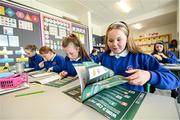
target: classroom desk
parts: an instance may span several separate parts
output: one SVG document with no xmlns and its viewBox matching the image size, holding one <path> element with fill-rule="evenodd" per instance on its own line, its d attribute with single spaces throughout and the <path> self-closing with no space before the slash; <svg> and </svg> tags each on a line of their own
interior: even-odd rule
<svg viewBox="0 0 180 120">
<path fill-rule="evenodd" d="M 164 67 L 170 70 L 179 77 L 180 80 L 180 64 L 167 64 L 169 65 L 163 64 Z M 180 102 L 180 88 L 178 88 L 177 91 L 179 94 L 177 97 L 177 100 L 179 104 Z"/>
<path fill-rule="evenodd" d="M 36 84 L 31 84 L 29 89 L 24 90 L 11 93 L 0 96 L 0 120 L 41 120 L 45 119 L 56 120 L 105 120 L 106 118 L 99 113 L 97 112 L 93 109 L 77 101 L 61 92 L 62 91 L 73 86 L 78 84 L 80 82 L 76 81 L 75 81 L 61 88 L 57 88 Z M 161 96 L 148 93 L 138 111 L 134 118 L 134 120 L 156 119 L 161 120 L 159 119 L 166 120 L 178 120 L 179 118 L 178 111 L 177 113 L 176 103 L 174 99 L 170 97 L 165 96 Z M 15 95 L 28 92 L 36 91 L 38 90 L 46 90 L 44 91 L 46 92 L 37 94 L 19 97 L 15 97 Z"/>
<path fill-rule="evenodd" d="M 170 70 L 175 71 L 180 71 L 180 64 L 169 64 L 167 65 L 163 65 L 164 67 Z"/>
</svg>

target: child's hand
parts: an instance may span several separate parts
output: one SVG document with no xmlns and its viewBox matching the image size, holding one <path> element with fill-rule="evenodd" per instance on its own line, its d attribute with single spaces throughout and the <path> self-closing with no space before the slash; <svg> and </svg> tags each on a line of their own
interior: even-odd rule
<svg viewBox="0 0 180 120">
<path fill-rule="evenodd" d="M 152 55 L 157 59 L 161 61 L 162 59 L 162 57 L 160 55 L 156 54 Z"/>
<path fill-rule="evenodd" d="M 53 71 L 53 67 L 51 67 L 46 71 L 49 72 Z"/>
<path fill-rule="evenodd" d="M 131 69 L 133 70 L 129 70 L 125 72 L 132 75 L 128 76 L 129 77 L 124 77 L 127 81 L 128 79 L 128 83 L 134 85 L 142 85 L 140 86 L 144 85 L 147 81 L 149 81 L 151 76 L 149 71 L 142 70 L 138 69 Z"/>
<path fill-rule="evenodd" d="M 167 56 L 162 53 L 159 53 L 157 54 L 163 58 L 167 58 Z"/>
<path fill-rule="evenodd" d="M 39 63 L 39 67 L 42 68 L 44 67 L 44 61 L 43 61 Z"/>
<path fill-rule="evenodd" d="M 63 78 L 67 76 L 69 74 L 65 71 L 63 71 L 58 74 Z"/>
</svg>

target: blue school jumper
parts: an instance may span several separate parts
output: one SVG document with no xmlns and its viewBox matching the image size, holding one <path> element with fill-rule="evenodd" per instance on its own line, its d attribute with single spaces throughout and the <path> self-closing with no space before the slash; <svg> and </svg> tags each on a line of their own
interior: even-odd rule
<svg viewBox="0 0 180 120">
<path fill-rule="evenodd" d="M 53 70 L 51 71 L 59 73 L 60 72 L 64 70 L 65 68 L 65 59 L 61 56 L 56 54 L 54 58 L 53 59 L 49 61 L 45 61 L 44 63 L 44 67 L 48 70 L 49 68 L 53 67 Z"/>
<path fill-rule="evenodd" d="M 66 70 L 64 71 L 68 72 L 68 75 L 71 76 L 76 76 L 77 74 L 77 73 L 73 65 L 74 64 L 76 64 L 81 63 L 87 61 L 91 61 L 87 58 L 80 59 L 76 61 L 72 61 L 69 59 L 70 58 L 66 56 L 65 59 L 65 64 L 66 68 L 65 66 Z"/>
<path fill-rule="evenodd" d="M 177 58 L 175 54 L 173 52 L 169 51 L 168 54 L 168 58 L 164 58 L 161 60 L 157 60 L 161 63 L 165 63 L 176 64 L 177 62 Z M 152 55 L 156 54 L 157 53 L 152 53 Z"/>
<path fill-rule="evenodd" d="M 109 53 L 105 52 L 98 58 L 100 59 L 96 60 L 97 64 L 99 62 L 104 66 L 114 71 L 115 75 L 121 75 L 126 77 L 129 76 L 128 73 L 124 72 L 127 71 L 129 69 L 141 69 L 150 71 L 151 77 L 148 83 L 157 88 L 164 89 L 175 89 L 180 86 L 180 83 L 177 77 L 171 72 L 167 69 L 160 65 L 158 61 L 153 57 L 152 56 L 140 53 L 132 53 L 128 52 L 126 56 L 117 58 L 114 56 L 110 56 Z M 128 89 L 139 91 L 144 91 L 144 87 L 143 86 L 131 85 L 127 83 L 123 84 L 123 86 Z"/>
<path fill-rule="evenodd" d="M 43 57 L 36 53 L 34 56 L 30 57 L 29 58 L 28 65 L 29 63 L 29 68 L 34 68 L 34 70 L 38 70 L 43 69 L 39 67 L 39 63 L 43 61 Z"/>
</svg>

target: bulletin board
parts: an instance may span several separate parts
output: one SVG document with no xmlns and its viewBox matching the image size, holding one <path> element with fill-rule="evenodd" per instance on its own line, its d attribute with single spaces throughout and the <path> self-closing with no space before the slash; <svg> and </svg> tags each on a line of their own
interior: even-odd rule
<svg viewBox="0 0 180 120">
<path fill-rule="evenodd" d="M 43 14 L 42 12 L 41 17 L 42 35 L 42 39 L 43 45 L 45 45 L 51 48 L 56 51 L 56 52 L 60 54 L 64 54 L 62 50 L 61 43 L 62 45 L 62 39 L 68 35 L 70 34 L 71 30 L 71 22 L 65 20 L 58 17 L 53 16 L 48 14 Z"/>
<path fill-rule="evenodd" d="M 86 50 L 89 52 L 88 32 L 88 27 L 87 27 L 83 25 L 74 23 L 61 18 L 57 17 L 47 14 L 45 14 L 41 13 L 41 19 L 42 33 L 42 37 L 43 45 L 49 46 L 49 47 L 53 49 L 58 53 L 64 56 L 65 56 L 64 51 L 63 53 L 61 42 L 62 44 L 62 39 L 71 33 L 74 33 L 80 40 L 83 44 Z"/>
<path fill-rule="evenodd" d="M 12 65 L 16 62 L 20 62 L 25 61 L 25 63 L 28 59 L 24 56 L 23 46 L 24 47 L 28 44 L 34 44 L 39 48 L 41 45 L 42 47 L 41 38 L 40 13 L 18 6 L 0 1 L 0 66 L 7 65 Z"/>
<path fill-rule="evenodd" d="M 72 33 L 76 35 L 80 40 L 86 50 L 86 51 L 90 53 L 89 43 L 88 36 L 88 27 L 87 26 L 75 23 L 72 23 Z"/>
</svg>

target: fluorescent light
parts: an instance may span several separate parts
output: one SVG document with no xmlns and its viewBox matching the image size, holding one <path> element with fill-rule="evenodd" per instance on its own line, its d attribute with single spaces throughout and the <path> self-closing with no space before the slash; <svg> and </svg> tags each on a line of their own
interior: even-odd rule
<svg viewBox="0 0 180 120">
<path fill-rule="evenodd" d="M 134 28 L 139 30 L 140 29 L 143 27 L 142 24 L 138 23 L 133 25 Z"/>
<path fill-rule="evenodd" d="M 119 5 L 122 10 L 127 13 L 130 12 L 131 9 L 125 1 L 126 0 L 120 0 Z"/>
</svg>

